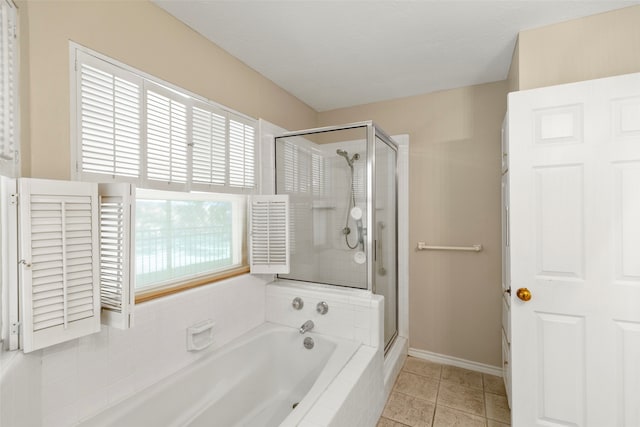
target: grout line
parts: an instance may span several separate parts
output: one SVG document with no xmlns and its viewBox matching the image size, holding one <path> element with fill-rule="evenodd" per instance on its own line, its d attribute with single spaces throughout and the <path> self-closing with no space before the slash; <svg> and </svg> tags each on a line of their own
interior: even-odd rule
<svg viewBox="0 0 640 427">
<path fill-rule="evenodd" d="M 434 405 L 434 409 L 432 418 L 431 423 L 432 427 L 435 423 L 435 417 L 437 409 L 438 403 L 437 405 L 439 394 L 439 390 L 441 382 L 441 381 L 439 378 L 437 386 L 436 397 Z M 442 372 L 442 367 L 440 370 L 441 374 Z"/>
</svg>

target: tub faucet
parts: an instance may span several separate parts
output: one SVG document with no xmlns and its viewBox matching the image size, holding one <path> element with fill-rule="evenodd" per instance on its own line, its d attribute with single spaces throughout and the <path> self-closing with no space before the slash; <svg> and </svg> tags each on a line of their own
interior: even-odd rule
<svg viewBox="0 0 640 427">
<path fill-rule="evenodd" d="M 299 329 L 299 333 L 302 334 L 306 333 L 306 332 L 310 331 L 314 328 L 314 324 L 313 321 L 309 320 L 308 319 Z"/>
</svg>

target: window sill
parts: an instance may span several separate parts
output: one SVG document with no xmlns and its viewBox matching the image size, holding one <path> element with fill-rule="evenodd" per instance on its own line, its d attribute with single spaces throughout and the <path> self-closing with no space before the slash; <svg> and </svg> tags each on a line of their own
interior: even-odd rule
<svg viewBox="0 0 640 427">
<path fill-rule="evenodd" d="M 138 304 L 191 289 L 227 279 L 249 273 L 250 269 L 248 266 L 243 266 L 238 268 L 202 278 L 181 283 L 159 289 L 153 289 L 146 291 L 142 291 L 136 294 L 135 303 Z"/>
</svg>

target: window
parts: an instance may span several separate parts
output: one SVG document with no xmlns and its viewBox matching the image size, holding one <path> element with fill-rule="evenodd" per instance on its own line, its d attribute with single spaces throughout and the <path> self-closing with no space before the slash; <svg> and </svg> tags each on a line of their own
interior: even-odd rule
<svg viewBox="0 0 640 427">
<path fill-rule="evenodd" d="M 243 262 L 244 221 L 245 203 L 244 197 L 225 194 L 212 195 L 204 193 L 194 194 L 138 190 L 136 206 L 136 288 L 143 290 L 151 286 L 156 287 L 199 278 L 220 271 L 241 267 Z"/>
<path fill-rule="evenodd" d="M 133 183 L 139 188 L 166 190 L 252 194 L 256 186 L 255 158 L 257 121 L 135 70 L 72 45 L 72 54 L 75 60 L 74 84 L 75 114 L 75 150 L 74 174 L 79 180 L 98 181 L 121 181 Z"/>
<path fill-rule="evenodd" d="M 81 47 L 71 44 L 71 53 L 74 66 L 72 87 L 74 103 L 72 115 L 75 121 L 73 174 L 78 180 L 104 182 L 128 182 L 137 185 L 135 232 L 135 278 L 138 301 L 146 299 L 145 295 L 165 294 L 198 283 L 208 283 L 217 276 L 246 271 L 245 217 L 246 203 L 244 194 L 254 193 L 256 186 L 255 155 L 257 121 Z"/>
</svg>

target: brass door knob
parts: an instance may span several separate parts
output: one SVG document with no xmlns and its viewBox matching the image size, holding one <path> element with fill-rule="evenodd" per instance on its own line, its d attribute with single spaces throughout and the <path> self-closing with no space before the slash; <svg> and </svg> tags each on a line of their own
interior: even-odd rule
<svg viewBox="0 0 640 427">
<path fill-rule="evenodd" d="M 531 292 L 526 288 L 519 288 L 516 294 L 518 298 L 525 302 L 530 300 L 532 296 Z"/>
</svg>

